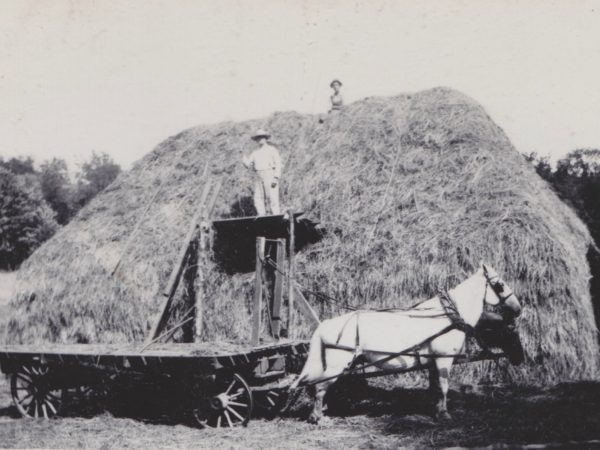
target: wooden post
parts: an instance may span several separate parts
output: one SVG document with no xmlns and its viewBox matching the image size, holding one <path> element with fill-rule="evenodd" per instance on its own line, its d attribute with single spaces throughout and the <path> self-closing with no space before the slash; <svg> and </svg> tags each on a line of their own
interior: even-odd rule
<svg viewBox="0 0 600 450">
<path fill-rule="evenodd" d="M 285 244 L 283 239 L 278 239 L 276 245 L 276 262 L 274 291 L 272 309 L 272 321 L 271 319 L 272 327 L 272 333 L 274 338 L 279 339 L 280 335 L 281 319 L 281 309 L 283 290 L 283 276 L 282 271 L 284 267 L 285 255 Z"/>
<path fill-rule="evenodd" d="M 295 242 L 295 219 L 292 209 L 288 210 L 289 230 L 289 238 L 288 243 L 289 247 L 288 254 L 288 306 L 287 329 L 287 337 L 292 340 L 292 334 L 294 319 L 294 264 Z"/>
<path fill-rule="evenodd" d="M 189 270 L 194 270 L 195 274 L 195 279 L 200 287 L 200 291 L 195 291 L 195 306 L 194 311 L 195 317 L 194 334 L 194 342 L 199 342 L 202 335 L 203 327 L 203 292 L 204 281 L 200 263 L 200 259 L 206 251 L 208 251 L 210 247 L 209 240 L 210 242 L 210 229 L 204 229 L 205 223 L 201 223 L 200 226 L 197 248 L 198 246 L 198 255 L 196 263 L 197 267 Z"/>
<path fill-rule="evenodd" d="M 197 236 L 190 244 L 188 257 L 186 262 L 186 266 L 183 275 L 184 286 L 183 295 L 185 310 L 190 310 L 189 316 L 194 317 L 196 314 L 197 304 L 197 300 L 195 283 L 197 274 L 199 243 Z M 195 328 L 196 322 L 195 320 L 191 320 L 182 326 L 183 338 L 183 342 L 188 343 L 194 343 L 196 332 Z M 181 319 L 185 319 L 188 317 L 184 317 Z"/>
<path fill-rule="evenodd" d="M 297 297 L 297 304 L 300 310 L 304 315 L 311 323 L 313 329 L 320 324 L 320 320 L 318 315 L 316 312 L 308 302 L 301 291 L 298 286 L 294 282 L 294 291 Z"/>
<path fill-rule="evenodd" d="M 255 279 L 254 302 L 252 320 L 253 327 L 252 332 L 252 340 L 251 338 L 252 345 L 258 345 L 259 341 L 261 325 L 262 311 L 262 299 L 263 277 L 263 266 L 265 246 L 265 237 L 257 237 L 256 242 L 256 266 Z"/>
</svg>

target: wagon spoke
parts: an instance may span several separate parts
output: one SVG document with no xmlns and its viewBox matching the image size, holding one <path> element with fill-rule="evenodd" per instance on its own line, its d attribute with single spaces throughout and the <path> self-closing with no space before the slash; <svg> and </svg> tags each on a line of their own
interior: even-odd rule
<svg viewBox="0 0 600 450">
<path fill-rule="evenodd" d="M 238 380 L 234 379 L 229 386 L 225 392 L 225 394 L 229 394 L 229 393 L 232 388 L 236 383 L 236 381 Z"/>
<path fill-rule="evenodd" d="M 25 401 L 27 399 L 33 396 L 33 393 L 30 392 L 30 393 L 20 399 L 16 399 L 20 402 L 19 403 L 23 404 Z"/>
<path fill-rule="evenodd" d="M 233 427 L 233 423 L 232 423 L 231 419 L 227 410 L 225 410 L 223 411 L 227 421 L 229 427 Z"/>
<path fill-rule="evenodd" d="M 233 401 L 229 401 L 228 404 L 230 405 L 237 406 L 241 407 L 248 408 L 248 404 L 241 403 Z"/>
<path fill-rule="evenodd" d="M 52 411 L 55 416 L 57 413 L 57 411 L 53 405 L 52 402 L 48 401 L 46 401 L 46 403 L 48 406 Z"/>
<path fill-rule="evenodd" d="M 232 407 L 228 406 L 227 408 L 227 412 L 228 411 L 241 421 L 245 420 L 244 419 L 239 413 L 235 411 Z"/>
<path fill-rule="evenodd" d="M 235 399 L 244 393 L 243 389 L 241 388 L 235 393 L 228 397 L 231 399 Z"/>
<path fill-rule="evenodd" d="M 220 414 L 217 419 L 217 423 L 216 426 L 218 429 L 221 425 L 221 421 L 222 417 Z"/>
<path fill-rule="evenodd" d="M 50 392 L 47 392 L 47 396 L 50 397 L 56 401 L 60 401 L 60 399 L 57 395 L 52 392 L 48 391 Z"/>
<path fill-rule="evenodd" d="M 42 408 L 43 414 L 45 419 L 48 419 L 48 414 L 47 412 L 46 403 L 42 403 Z"/>
<path fill-rule="evenodd" d="M 25 383 L 30 383 L 32 382 L 32 378 L 28 375 L 24 373 L 19 373 L 15 376 L 17 376 L 17 378 L 21 380 L 27 382 Z"/>
</svg>

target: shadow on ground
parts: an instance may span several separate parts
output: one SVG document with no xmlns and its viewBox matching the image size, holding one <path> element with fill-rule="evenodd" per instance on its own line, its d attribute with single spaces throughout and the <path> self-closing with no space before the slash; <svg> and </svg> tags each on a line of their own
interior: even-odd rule
<svg viewBox="0 0 600 450">
<path fill-rule="evenodd" d="M 353 386 L 341 393 L 347 401 L 335 403 L 331 397 L 328 415 L 318 427 L 304 422 L 312 406 L 305 395 L 285 417 L 269 420 L 259 417 L 252 421 L 247 429 L 202 431 L 187 426 L 192 423 L 170 393 L 151 386 L 116 388 L 105 402 L 86 402 L 66 404 L 66 416 L 48 422 L 15 420 L 18 415 L 5 392 L 1 397 L 0 423 L 10 422 L 15 441 L 34 444 L 43 438 L 48 446 L 63 446 L 64 433 L 79 429 L 85 439 L 101 435 L 109 442 L 112 427 L 124 435 L 133 426 L 142 435 L 154 436 L 154 445 L 159 446 L 158 436 L 170 445 L 189 445 L 204 435 L 211 447 L 235 447 L 231 439 L 250 448 L 269 447 L 284 441 L 294 444 L 327 448 L 352 447 L 394 448 L 401 447 L 418 448 L 456 446 L 480 446 L 497 444 L 554 443 L 600 439 L 600 382 L 579 382 L 559 385 L 549 388 L 495 386 L 454 389 L 449 394 L 449 410 L 453 419 L 440 423 L 432 418 L 433 400 L 426 389 L 394 389 L 368 384 Z"/>
</svg>

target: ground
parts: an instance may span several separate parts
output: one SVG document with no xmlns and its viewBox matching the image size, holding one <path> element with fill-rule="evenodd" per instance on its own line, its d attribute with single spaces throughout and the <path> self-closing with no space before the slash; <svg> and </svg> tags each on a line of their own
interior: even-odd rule
<svg viewBox="0 0 600 450">
<path fill-rule="evenodd" d="M 547 388 L 498 386 L 476 387 L 454 386 L 449 395 L 449 409 L 454 418 L 444 423 L 432 420 L 432 400 L 423 388 L 400 389 L 387 379 L 370 381 L 367 390 L 340 414 L 327 416 L 318 427 L 305 422 L 310 406 L 304 397 L 287 417 L 272 419 L 258 418 L 250 422 L 247 428 L 201 430 L 188 425 L 186 421 L 168 412 L 164 405 L 152 402 L 153 392 L 121 399 L 105 411 L 94 405 L 75 406 L 62 417 L 46 421 L 20 418 L 11 401 L 8 381 L 0 377 L 0 448 L 78 447 L 110 449 L 115 448 L 164 448 L 168 447 L 235 448 L 437 448 L 451 446 L 484 446 L 495 444 L 556 443 L 571 441 L 581 442 L 600 439 L 600 382 L 585 382 L 565 384 Z M 0 312 L 5 307 L 15 274 L 0 273 Z M 600 448 L 600 444 L 575 444 L 570 448 Z"/>
<path fill-rule="evenodd" d="M 125 415 L 117 412 L 91 411 L 87 408 L 71 411 L 67 417 L 48 420 L 21 419 L 11 404 L 8 384 L 4 380 L 0 386 L 0 447 L 51 448 L 75 447 L 98 448 L 157 448 L 164 447 L 241 448 L 437 448 L 449 446 L 480 446 L 494 444 L 553 443 L 571 441 L 600 440 L 600 383 L 593 382 L 559 385 L 551 388 L 495 387 L 451 390 L 449 404 L 453 419 L 440 423 L 430 418 L 431 404 L 425 389 L 394 389 L 371 384 L 362 400 L 358 399 L 342 416 L 328 416 L 320 426 L 309 425 L 305 420 L 309 405 L 304 401 L 285 418 L 251 420 L 247 428 L 200 430 L 177 421 L 171 416 L 159 413 L 155 405 L 148 403 L 136 412 Z M 582 448 L 592 448 L 589 443 Z"/>
</svg>

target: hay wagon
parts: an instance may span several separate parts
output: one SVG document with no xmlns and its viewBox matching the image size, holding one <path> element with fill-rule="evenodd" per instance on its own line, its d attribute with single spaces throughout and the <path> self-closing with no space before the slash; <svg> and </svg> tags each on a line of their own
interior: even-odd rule
<svg viewBox="0 0 600 450">
<path fill-rule="evenodd" d="M 247 424 L 256 408 L 260 408 L 267 413 L 276 411 L 283 399 L 280 391 L 287 386 L 290 375 L 300 369 L 307 351 L 307 342 L 283 340 L 274 344 L 248 347 L 210 343 L 186 344 L 159 344 L 144 352 L 137 346 L 79 344 L 34 346 L 23 345 L 5 346 L 0 349 L 0 368 L 10 379 L 11 395 L 18 410 L 24 417 L 49 418 L 56 415 L 77 396 L 77 401 L 93 399 L 97 401 L 103 399 L 117 385 L 145 383 L 170 393 L 179 410 L 200 426 L 224 427 Z"/>
<path fill-rule="evenodd" d="M 290 211 L 285 215 L 237 218 L 208 222 L 221 184 L 208 182 L 201 197 L 201 204 L 192 220 L 166 287 L 161 293 L 161 312 L 145 343 L 124 345 L 82 344 L 0 345 L 0 369 L 10 377 L 11 394 L 17 408 L 23 416 L 47 418 L 57 415 L 70 397 L 103 396 L 121 382 L 147 383 L 171 392 L 175 402 L 201 426 L 225 427 L 248 423 L 256 406 L 273 413 L 281 404 L 280 391 L 289 384 L 289 378 L 300 371 L 308 350 L 308 341 L 290 339 L 296 307 L 315 323 L 318 318 L 292 279 L 295 252 L 316 237 L 315 224 Z M 202 325 L 202 299 L 195 296 L 194 283 L 198 275 L 198 259 L 207 247 L 212 245 L 213 253 L 224 262 L 222 266 L 227 273 L 248 272 L 254 264 L 256 268 L 252 317 L 252 336 L 242 343 L 199 342 Z M 172 327 L 173 298 L 181 280 L 185 285 L 183 291 L 192 305 L 187 316 Z M 286 276 L 288 289 L 287 311 L 283 308 L 283 289 Z M 166 342 L 177 330 L 184 343 Z M 268 261 L 283 267 L 287 265 L 286 272 L 269 269 Z M 268 301 L 268 327 L 262 323 Z M 287 321 L 282 321 L 283 312 L 287 312 Z M 120 258 L 112 274 L 119 268 Z M 270 335 L 264 338 L 266 327 Z"/>
</svg>

